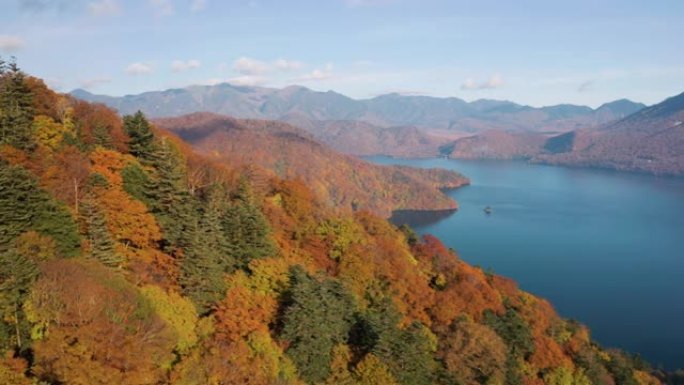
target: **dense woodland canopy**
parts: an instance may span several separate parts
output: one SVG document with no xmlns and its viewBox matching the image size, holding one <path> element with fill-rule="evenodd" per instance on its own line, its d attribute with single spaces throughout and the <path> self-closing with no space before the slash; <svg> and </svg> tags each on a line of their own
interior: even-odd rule
<svg viewBox="0 0 684 385">
<path fill-rule="evenodd" d="M 597 346 L 584 326 L 560 318 L 547 302 L 519 290 L 514 282 L 466 264 L 431 235 L 419 238 L 407 227 L 398 228 L 367 212 L 341 214 L 316 201 L 310 188 L 299 180 L 265 179 L 199 157 L 177 138 L 152 126 L 141 112 L 121 119 L 113 110 L 52 92 L 40 80 L 24 75 L 13 62 L 2 62 L 0 69 L 0 384 L 183 384 L 404 384 L 647 385 L 660 383 L 646 363 L 630 355 Z"/>
</svg>

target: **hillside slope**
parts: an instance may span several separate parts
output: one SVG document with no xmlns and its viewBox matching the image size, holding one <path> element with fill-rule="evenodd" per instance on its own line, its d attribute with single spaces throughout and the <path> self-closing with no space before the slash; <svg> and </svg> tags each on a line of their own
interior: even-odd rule
<svg viewBox="0 0 684 385">
<path fill-rule="evenodd" d="M 359 156 L 383 155 L 397 157 L 413 158 L 422 157 L 430 157 L 438 155 L 439 147 L 451 141 L 447 138 L 429 134 L 427 131 L 414 126 L 403 126 L 381 127 L 363 121 L 343 120 L 306 121 L 288 116 L 283 120 L 307 131 L 317 140 L 342 153 Z"/>
<path fill-rule="evenodd" d="M 622 119 L 591 129 L 580 129 L 556 135 L 548 135 L 540 133 L 526 133 L 491 131 L 469 137 L 457 139 L 449 145 L 443 147 L 445 153 L 454 158 L 478 159 L 528 159 L 535 162 L 570 166 L 591 167 L 665 175 L 684 175 L 684 93 L 652 106 L 641 110 Z"/>
<path fill-rule="evenodd" d="M 317 142 L 305 131 L 281 122 L 254 120 L 240 120 L 208 113 L 198 113 L 175 118 L 154 120 L 158 125 L 176 134 L 203 154 L 234 166 L 258 165 L 273 172 L 281 178 L 301 178 L 316 194 L 317 198 L 333 207 L 357 210 L 369 210 L 389 218 L 392 210 L 443 210 L 457 208 L 455 203 L 438 189 L 458 187 L 469 182 L 464 176 L 443 170 L 424 170 L 393 166 L 377 166 L 350 156 L 339 154 L 328 147 Z"/>
<path fill-rule="evenodd" d="M 541 154 L 535 158 L 536 161 L 554 164 L 577 166 L 586 166 L 669 175 L 684 175 L 684 94 L 680 94 L 653 106 L 640 111 L 616 122 L 601 127 L 580 144 L 574 144 L 572 151 L 557 152 L 550 154 Z"/>
</svg>

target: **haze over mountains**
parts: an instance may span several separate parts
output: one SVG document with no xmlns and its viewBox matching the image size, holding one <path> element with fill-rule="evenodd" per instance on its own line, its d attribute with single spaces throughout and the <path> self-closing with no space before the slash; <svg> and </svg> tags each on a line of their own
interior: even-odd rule
<svg viewBox="0 0 684 385">
<path fill-rule="evenodd" d="M 197 86 L 116 97 L 95 95 L 83 90 L 74 90 L 71 95 L 87 101 L 100 102 L 116 109 L 124 115 L 140 110 L 150 117 L 170 117 L 196 112 L 212 112 L 239 118 L 280 120 L 300 124 L 307 121 L 361 121 L 382 127 L 403 126 L 415 126 L 432 131 L 447 130 L 454 134 L 475 133 L 490 129 L 537 131 L 568 131 L 573 129 L 597 126 L 628 115 L 646 106 L 625 99 L 605 104 L 597 109 L 567 104 L 537 108 L 509 102 L 484 99 L 470 102 L 455 97 L 443 98 L 424 96 L 410 96 L 393 93 L 362 100 L 353 99 L 333 91 L 321 92 L 298 86 L 292 86 L 281 89 L 257 87 L 236 86 L 225 83 L 213 86 Z"/>
</svg>

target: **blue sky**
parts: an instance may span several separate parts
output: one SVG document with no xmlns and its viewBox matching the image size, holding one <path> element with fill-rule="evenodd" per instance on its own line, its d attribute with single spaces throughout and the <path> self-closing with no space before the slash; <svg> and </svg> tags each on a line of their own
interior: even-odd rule
<svg viewBox="0 0 684 385">
<path fill-rule="evenodd" d="M 0 54 L 4 57 L 15 55 L 23 69 L 43 79 L 62 92 L 81 87 L 95 93 L 119 95 L 191 85 L 223 82 L 274 87 L 298 84 L 317 90 L 333 90 L 359 99 L 391 92 L 459 97 L 465 99 L 506 99 L 535 106 L 570 103 L 594 106 L 623 97 L 650 104 L 684 91 L 684 0 L 577 0 L 573 1 L 505 0 L 167 0 L 0 0 Z"/>
</svg>

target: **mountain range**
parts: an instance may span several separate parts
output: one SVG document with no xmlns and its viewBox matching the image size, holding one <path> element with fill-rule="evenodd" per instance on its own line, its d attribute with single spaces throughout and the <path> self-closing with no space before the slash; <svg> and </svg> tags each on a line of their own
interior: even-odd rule
<svg viewBox="0 0 684 385">
<path fill-rule="evenodd" d="M 448 156 L 455 158 L 464 158 L 529 159 L 534 162 L 572 166 L 582 166 L 670 175 L 684 175 L 684 92 L 650 107 L 645 108 L 624 118 L 600 126 L 593 129 L 580 129 L 557 135 L 545 135 L 538 133 L 491 132 L 457 140 L 450 145 L 443 148 Z"/>
<path fill-rule="evenodd" d="M 233 116 L 239 118 L 291 121 L 297 119 L 318 120 L 361 121 L 384 127 L 414 125 L 422 128 L 466 132 L 477 132 L 486 129 L 501 128 L 509 130 L 556 131 L 566 131 L 580 127 L 595 126 L 624 117 L 646 106 L 625 99 L 605 104 L 596 109 L 585 106 L 566 104 L 537 108 L 504 101 L 481 99 L 470 103 L 455 97 L 444 98 L 425 96 L 411 96 L 394 93 L 382 95 L 369 99 L 356 100 L 333 91 L 320 92 L 299 86 L 292 86 L 281 89 L 258 87 L 236 86 L 225 83 L 212 86 L 197 86 L 116 97 L 96 95 L 80 89 L 72 92 L 73 96 L 87 101 L 103 103 L 118 110 L 121 114 L 130 114 L 140 110 L 150 117 L 168 117 L 203 111 Z"/>
</svg>

